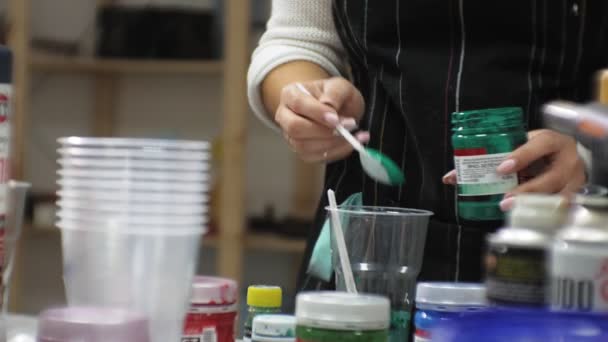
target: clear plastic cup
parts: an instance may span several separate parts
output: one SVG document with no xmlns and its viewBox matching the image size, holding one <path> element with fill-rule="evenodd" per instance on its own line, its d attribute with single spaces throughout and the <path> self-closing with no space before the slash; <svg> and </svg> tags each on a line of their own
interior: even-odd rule
<svg viewBox="0 0 608 342">
<path fill-rule="evenodd" d="M 130 213 L 118 213 L 110 214 L 106 213 L 89 211 L 71 210 L 63 208 L 59 208 L 57 212 L 57 217 L 61 220 L 77 221 L 83 224 L 82 228 L 89 226 L 96 226 L 100 225 L 113 227 L 134 226 L 165 226 L 169 227 L 180 226 L 201 226 L 207 223 L 207 219 L 206 215 L 176 215 L 172 216 L 166 215 L 156 215 L 142 214 L 138 215 Z"/>
<path fill-rule="evenodd" d="M 120 180 L 156 182 L 171 182 L 204 183 L 209 182 L 210 179 L 207 173 L 201 172 L 164 171 L 131 170 L 127 169 L 106 170 L 88 169 L 62 168 L 56 172 L 63 179 L 88 180 L 86 179 L 103 180 Z"/>
<path fill-rule="evenodd" d="M 209 199 L 208 195 L 196 193 L 146 193 L 124 190 L 113 191 L 64 187 L 62 190 L 57 191 L 57 195 L 62 199 L 74 201 L 111 201 L 115 203 L 128 204 L 132 203 L 172 204 L 178 205 L 185 204 L 195 204 L 208 203 Z"/>
<path fill-rule="evenodd" d="M 391 341 L 407 341 L 409 334 L 409 324 L 415 298 L 416 280 L 421 268 L 429 218 L 433 214 L 429 211 L 399 208 L 355 206 L 340 206 L 337 210 L 343 229 L 345 241 L 358 292 L 383 295 L 390 299 L 392 312 L 391 322 Z M 335 271 L 337 290 L 346 291 L 343 272 L 335 244 L 335 237 L 332 229 L 331 233 L 333 250 L 332 261 Z M 327 206 L 328 214 L 333 210 Z"/>
<path fill-rule="evenodd" d="M 147 319 L 141 314 L 121 309 L 86 307 L 72 307 L 70 308 L 56 308 L 46 310 L 40 314 L 37 338 L 37 342 L 62 342 L 75 341 L 98 342 L 149 342 Z"/>
<path fill-rule="evenodd" d="M 111 191 L 120 190 L 147 192 L 180 193 L 203 193 L 209 190 L 209 184 L 202 182 L 194 182 L 190 183 L 182 182 L 157 182 L 149 181 L 127 180 L 111 180 L 89 179 L 71 179 L 61 177 L 57 182 L 62 188 L 71 188 L 90 189 Z"/>
<path fill-rule="evenodd" d="M 86 137 L 79 137 L 74 136 L 70 137 L 62 137 L 58 139 L 59 144 L 66 146 L 93 148 L 119 148 L 142 149 L 158 149 L 171 151 L 175 150 L 198 151 L 205 151 L 211 148 L 210 143 L 202 141 L 182 140 L 157 139 L 135 138 L 108 138 Z"/>
<path fill-rule="evenodd" d="M 110 201 L 77 201 L 66 199 L 61 199 L 57 202 L 58 208 L 74 211 L 80 211 L 84 213 L 97 213 L 111 215 L 117 214 L 144 215 L 156 216 L 160 215 L 175 216 L 200 216 L 205 214 L 209 211 L 207 205 L 202 204 L 192 205 L 183 204 L 179 205 L 171 204 L 140 204 L 122 203 Z"/>
<path fill-rule="evenodd" d="M 116 227 L 99 225 L 86 229 L 80 229 L 66 222 L 58 224 L 62 234 L 63 272 L 67 298 L 69 306 L 88 306 L 124 308 L 144 313 L 149 320 L 149 332 L 152 342 L 178 341 L 181 335 L 184 317 L 188 307 L 192 281 L 197 264 L 199 248 L 203 230 L 197 227 L 177 229 L 171 228 L 133 229 L 128 226 Z"/>
<path fill-rule="evenodd" d="M 210 159 L 210 152 L 174 151 L 168 151 L 160 149 L 130 149 L 108 148 L 98 149 L 67 147 L 63 147 L 58 149 L 58 153 L 63 157 L 72 157 L 113 160 L 128 159 L 139 160 L 151 160 L 171 162 L 176 161 L 206 161 Z"/>
<path fill-rule="evenodd" d="M 205 172 L 211 169 L 208 162 L 204 161 L 177 161 L 169 163 L 164 161 L 148 160 L 111 159 L 80 158 L 65 156 L 57 160 L 59 164 L 62 168 L 106 170 L 104 169 L 121 170 L 154 170 L 165 171 L 174 170 L 194 172 Z"/>
</svg>

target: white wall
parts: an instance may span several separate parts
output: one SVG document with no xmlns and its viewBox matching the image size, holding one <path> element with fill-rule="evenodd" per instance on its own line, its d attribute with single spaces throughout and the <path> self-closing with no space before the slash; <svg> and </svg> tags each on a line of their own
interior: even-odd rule
<svg viewBox="0 0 608 342">
<path fill-rule="evenodd" d="M 154 137 L 165 136 L 183 138 L 212 140 L 220 133 L 221 107 L 221 77 L 169 76 L 158 76 L 129 76 L 121 79 L 118 109 L 117 132 L 123 136 Z M 89 135 L 90 116 L 92 105 L 92 82 L 87 76 L 45 74 L 37 73 L 32 81 L 30 147 L 27 163 L 27 177 L 33 182 L 35 189 L 49 191 L 55 189 L 55 139 L 64 135 Z M 264 127 L 250 115 L 247 172 L 247 203 L 249 213 L 260 213 L 266 204 L 275 205 L 277 214 L 282 215 L 288 211 L 291 200 L 292 169 L 293 157 L 279 136 Z M 32 35 L 38 37 L 71 40 L 77 40 L 90 28 L 94 19 L 93 0 L 32 0 Z M 231 94 L 237 98 L 245 94 Z M 166 4 L 174 0 L 164 0 Z"/>
</svg>

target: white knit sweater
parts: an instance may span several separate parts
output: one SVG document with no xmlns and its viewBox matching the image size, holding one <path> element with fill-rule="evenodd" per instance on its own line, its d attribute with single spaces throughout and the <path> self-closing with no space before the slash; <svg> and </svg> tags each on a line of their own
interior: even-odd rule
<svg viewBox="0 0 608 342">
<path fill-rule="evenodd" d="M 269 118 L 264 107 L 260 91 L 261 84 L 270 71 L 279 66 L 291 61 L 302 60 L 316 63 L 333 76 L 342 75 L 345 68 L 343 47 L 335 28 L 331 8 L 332 0 L 272 0 L 272 14 L 267 25 L 267 29 L 254 52 L 248 74 L 248 93 L 250 104 L 256 115 L 265 123 L 272 127 L 276 127 Z"/>
</svg>

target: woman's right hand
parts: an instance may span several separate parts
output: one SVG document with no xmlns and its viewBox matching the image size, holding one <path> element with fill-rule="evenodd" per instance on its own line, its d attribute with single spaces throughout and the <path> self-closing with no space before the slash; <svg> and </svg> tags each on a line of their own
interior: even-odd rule
<svg viewBox="0 0 608 342">
<path fill-rule="evenodd" d="M 308 82 L 296 83 L 285 86 L 282 90 L 280 101 L 274 119 L 281 129 L 291 149 L 307 162 L 329 162 L 345 158 L 353 152 L 352 146 L 343 138 L 335 133 L 334 128 L 340 122 L 346 129 L 355 130 L 364 112 L 364 101 L 360 92 L 346 79 L 337 77 Z M 369 132 L 358 132 L 355 136 L 363 145 L 369 141 Z M 308 93 L 304 92 L 301 87 L 305 88 Z"/>
</svg>

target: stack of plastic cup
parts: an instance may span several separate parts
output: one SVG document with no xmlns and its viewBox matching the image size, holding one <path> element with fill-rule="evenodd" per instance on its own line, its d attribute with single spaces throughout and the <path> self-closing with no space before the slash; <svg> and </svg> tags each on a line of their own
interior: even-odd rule
<svg viewBox="0 0 608 342">
<path fill-rule="evenodd" d="M 149 321 L 149 334 L 152 342 L 178 341 L 181 333 L 184 316 L 187 311 L 192 280 L 196 267 L 201 236 L 204 232 L 207 218 L 207 205 L 209 144 L 205 142 L 135 139 L 69 137 L 60 139 L 59 157 L 58 226 L 62 233 L 64 278 L 68 305 L 120 308 L 142 313 Z"/>
</svg>

